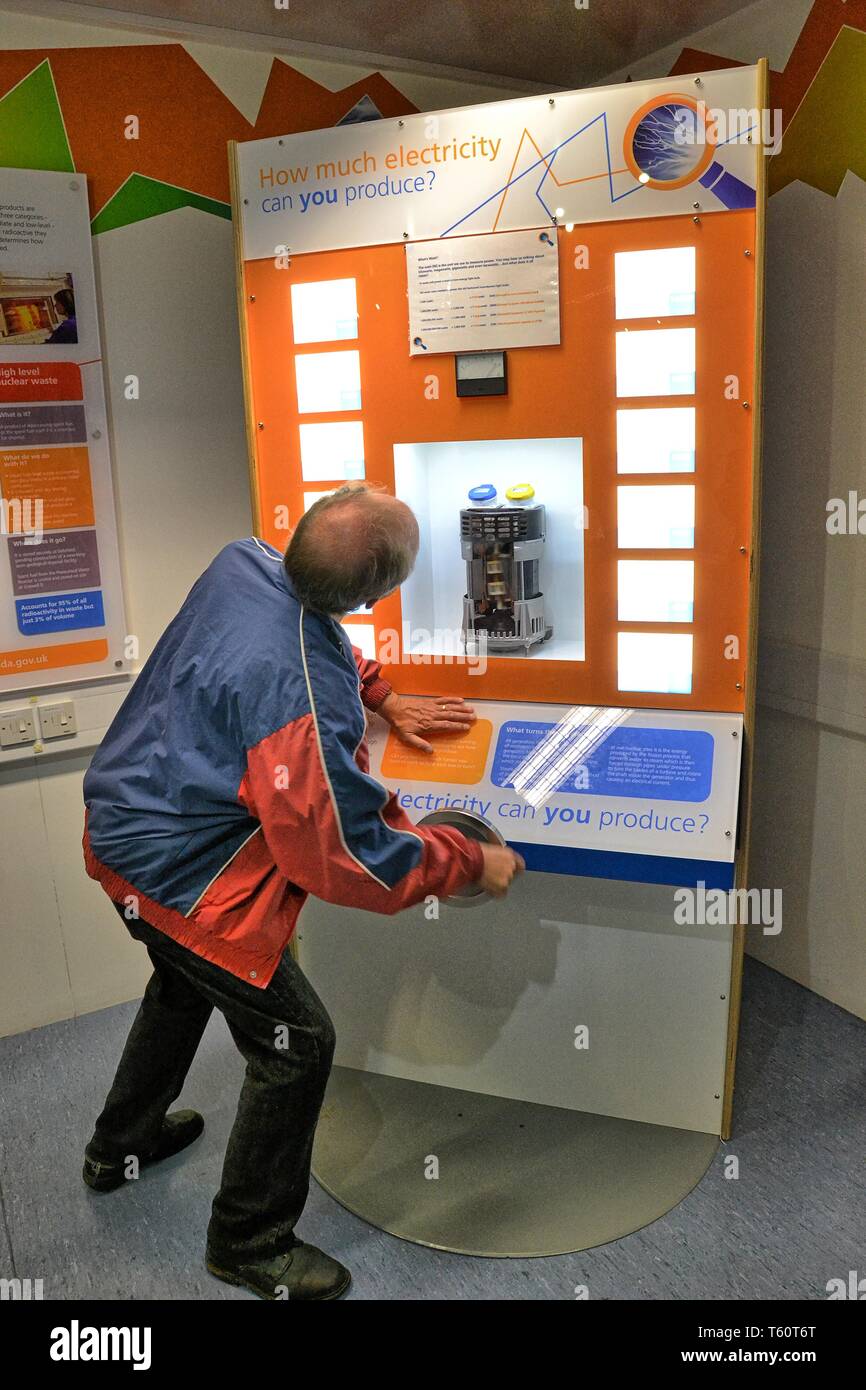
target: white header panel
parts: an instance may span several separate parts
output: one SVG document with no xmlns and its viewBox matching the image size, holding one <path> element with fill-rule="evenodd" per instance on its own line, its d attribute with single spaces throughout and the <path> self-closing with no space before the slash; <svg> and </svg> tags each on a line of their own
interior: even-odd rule
<svg viewBox="0 0 866 1390">
<path fill-rule="evenodd" d="M 742 715 L 635 709 L 585 761 L 568 758 L 569 741 L 582 731 L 572 727 L 567 739 L 558 738 L 574 716 L 567 706 L 471 701 L 478 717 L 470 752 L 461 747 L 464 735 L 437 739 L 435 759 L 403 744 L 379 721 L 373 721 L 369 739 L 372 774 L 397 795 L 400 806 L 414 822 L 429 812 L 448 808 L 476 813 L 500 831 L 505 840 L 531 845 L 732 864 L 734 859 L 743 725 Z M 533 803 L 513 786 L 512 775 L 534 751 L 542 762 L 562 769 L 555 790 Z"/>
<path fill-rule="evenodd" d="M 555 219 L 583 223 L 686 213 L 699 203 L 702 213 L 754 206 L 761 131 L 756 67 L 750 66 L 454 109 L 245 142 L 237 146 L 244 260 L 271 257 L 287 247 L 291 254 L 543 226 Z"/>
</svg>

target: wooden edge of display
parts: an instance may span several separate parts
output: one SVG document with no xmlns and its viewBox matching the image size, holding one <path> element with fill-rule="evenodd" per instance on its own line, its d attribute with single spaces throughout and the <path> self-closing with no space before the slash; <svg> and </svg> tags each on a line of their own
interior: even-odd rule
<svg viewBox="0 0 866 1390">
<path fill-rule="evenodd" d="M 760 562 L 761 471 L 763 386 L 763 357 L 767 180 L 766 155 L 761 144 L 757 170 L 755 232 L 755 349 L 752 400 L 752 507 L 750 551 L 749 624 L 746 659 L 741 788 L 740 833 L 735 864 L 735 887 L 744 889 L 748 884 L 752 802 L 752 783 L 757 674 L 758 611 Z M 731 1138 L 734 1085 L 742 993 L 742 981 L 746 923 L 739 919 L 733 933 L 728 1027 L 721 1135 L 722 1140 Z M 757 63 L 756 103 L 761 114 L 768 106 L 768 61 L 765 57 Z"/>
<path fill-rule="evenodd" d="M 250 369 L 246 311 L 241 202 L 237 158 L 237 142 L 231 140 L 228 144 L 228 154 L 235 268 L 236 293 L 241 353 L 241 360 L 251 508 L 254 534 L 261 535 L 262 521 L 258 478 L 255 423 L 253 416 L 253 399 Z"/>
</svg>

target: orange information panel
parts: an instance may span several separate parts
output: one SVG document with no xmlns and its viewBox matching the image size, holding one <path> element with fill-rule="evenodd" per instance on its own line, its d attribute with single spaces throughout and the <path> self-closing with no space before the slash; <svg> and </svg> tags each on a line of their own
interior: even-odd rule
<svg viewBox="0 0 866 1390">
<path fill-rule="evenodd" d="M 72 362 L 54 362 L 49 364 L 28 362 L 17 362 L 0 364 L 0 402 L 81 401 L 83 397 L 81 371 L 78 365 Z"/>
<path fill-rule="evenodd" d="M 753 474 L 753 385 L 756 309 L 756 218 L 751 208 L 702 218 L 674 216 L 599 222 L 537 233 L 557 241 L 561 342 L 508 351 L 505 394 L 458 395 L 454 354 L 409 354 L 406 250 L 384 245 L 251 261 L 242 266 L 249 398 L 260 534 L 281 548 L 306 506 L 350 478 L 364 478 L 404 497 L 419 517 L 422 539 L 416 575 L 401 591 L 347 622 L 386 663 L 399 662 L 395 683 L 404 691 L 593 705 L 743 711 L 748 646 Z M 524 649 L 474 651 L 462 640 L 467 573 L 465 541 L 470 488 L 496 483 L 498 507 L 508 495 L 545 507 L 544 545 L 535 578 L 543 600 L 543 633 Z M 498 591 L 488 557 L 485 583 Z"/>
<path fill-rule="evenodd" d="M 92 487 L 87 447 L 72 447 L 65 448 L 0 450 L 0 486 L 5 497 L 41 498 L 43 510 L 42 521 L 44 530 L 51 531 L 67 527 L 93 526 L 94 522 Z"/>
<path fill-rule="evenodd" d="M 34 647 L 8 652 L 0 652 L 0 676 L 19 676 L 51 672 L 70 666 L 92 665 L 105 660 L 109 655 L 108 643 L 103 638 L 86 642 L 66 643 L 52 646 Z"/>
<path fill-rule="evenodd" d="M 478 719 L 465 732 L 438 735 L 431 753 L 421 752 L 404 743 L 392 732 L 389 736 L 382 758 L 381 772 L 387 778 L 446 782 L 459 785 L 474 785 L 481 781 L 485 771 L 493 727 L 489 720 Z"/>
</svg>

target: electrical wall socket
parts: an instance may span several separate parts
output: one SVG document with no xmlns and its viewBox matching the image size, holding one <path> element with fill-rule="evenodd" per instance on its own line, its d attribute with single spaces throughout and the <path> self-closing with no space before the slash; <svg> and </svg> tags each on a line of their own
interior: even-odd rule
<svg viewBox="0 0 866 1390">
<path fill-rule="evenodd" d="M 39 707 L 39 719 L 42 737 L 45 741 L 73 735 L 77 732 L 77 724 L 74 705 L 71 700 Z"/>
<path fill-rule="evenodd" d="M 11 748 L 36 742 L 37 737 L 34 707 L 13 710 L 3 710 L 0 714 L 0 748 Z"/>
</svg>

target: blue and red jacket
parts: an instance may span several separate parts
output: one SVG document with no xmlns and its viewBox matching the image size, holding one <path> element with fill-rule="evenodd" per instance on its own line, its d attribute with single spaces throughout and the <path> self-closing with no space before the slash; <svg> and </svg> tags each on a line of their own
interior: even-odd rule
<svg viewBox="0 0 866 1390">
<path fill-rule="evenodd" d="M 480 877 L 481 848 L 450 827 L 416 828 L 369 772 L 364 705 L 374 709 L 390 691 L 378 668 L 353 648 L 341 623 L 303 607 L 295 595 L 278 552 L 254 538 L 226 545 L 194 586 L 180 611 L 160 639 L 95 754 L 84 781 L 86 812 L 84 843 L 86 870 L 117 903 L 134 898 L 139 916 L 192 951 L 262 988 L 270 982 L 308 892 L 331 903 L 391 914 L 433 895 L 444 897 Z"/>
</svg>

